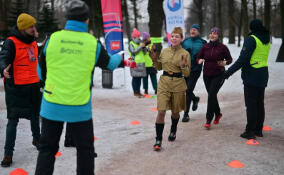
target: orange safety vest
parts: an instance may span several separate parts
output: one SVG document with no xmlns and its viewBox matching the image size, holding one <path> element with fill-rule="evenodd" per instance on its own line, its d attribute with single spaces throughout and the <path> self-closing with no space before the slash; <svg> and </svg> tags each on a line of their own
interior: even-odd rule
<svg viewBox="0 0 284 175">
<path fill-rule="evenodd" d="M 35 41 L 29 44 L 27 44 L 12 36 L 12 37 L 7 38 L 14 42 L 16 54 L 15 53 L 15 57 L 12 67 L 13 65 L 13 73 L 14 83 L 17 85 L 22 85 L 36 83 L 40 81 L 37 73 L 38 53 L 38 49 L 37 45 Z"/>
</svg>

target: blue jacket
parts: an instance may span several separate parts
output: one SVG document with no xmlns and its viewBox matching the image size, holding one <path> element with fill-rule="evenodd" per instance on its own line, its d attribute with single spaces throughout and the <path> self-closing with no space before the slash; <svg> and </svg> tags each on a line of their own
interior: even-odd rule
<svg viewBox="0 0 284 175">
<path fill-rule="evenodd" d="M 206 41 L 199 37 L 193 37 L 195 38 L 190 37 L 186 39 L 182 42 L 182 47 L 190 53 L 191 59 L 191 71 L 201 71 L 202 69 L 202 63 L 201 65 L 197 64 L 196 60 L 196 56 L 199 51 L 201 48 L 206 42 Z"/>
<path fill-rule="evenodd" d="M 229 78 L 229 75 L 230 76 L 241 68 L 242 68 L 242 72 L 241 76 L 243 81 L 243 84 L 247 86 L 265 88 L 267 85 L 269 76 L 268 71 L 268 67 L 257 68 L 253 68 L 250 64 L 250 60 L 253 53 L 256 47 L 256 43 L 255 39 L 251 36 L 249 36 L 245 41 L 239 57 L 233 65 L 228 69 L 224 75 L 225 77 L 223 78 Z M 254 32 L 249 35 L 254 35 L 261 40 L 262 43 L 266 44 L 270 42 L 270 36 L 268 31 L 257 31 L 259 32 Z"/>
<path fill-rule="evenodd" d="M 92 107 L 91 96 L 88 103 L 84 105 L 76 106 L 63 105 L 51 103 L 46 101 L 43 96 L 42 101 L 40 115 L 45 118 L 51 120 L 55 121 L 70 122 L 78 122 L 90 120 L 92 117 Z M 121 61 L 121 55 L 116 54 L 109 56 L 107 52 L 101 44 L 102 43 L 98 42 L 97 47 L 95 65 L 100 67 L 106 69 L 112 70 L 118 67 Z M 65 29 L 69 30 L 81 32 L 87 32 L 87 25 L 83 22 L 73 20 L 69 20 L 66 22 Z M 45 58 L 46 50 L 49 40 L 47 40 L 44 47 L 43 54 L 40 61 L 39 60 L 38 73 L 42 80 L 45 81 L 46 69 Z M 91 83 L 90 90 L 91 90 L 92 85 Z M 89 77 L 92 79 L 94 77 Z"/>
</svg>

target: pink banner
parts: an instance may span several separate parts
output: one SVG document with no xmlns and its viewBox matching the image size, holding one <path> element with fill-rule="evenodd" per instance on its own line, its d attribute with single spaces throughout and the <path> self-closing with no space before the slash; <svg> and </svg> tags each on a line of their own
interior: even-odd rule
<svg viewBox="0 0 284 175">
<path fill-rule="evenodd" d="M 121 0 L 101 0 L 102 13 L 103 19 L 105 38 L 107 51 L 111 54 L 114 54 L 122 50 L 123 50 L 123 32 L 121 4 Z"/>
</svg>

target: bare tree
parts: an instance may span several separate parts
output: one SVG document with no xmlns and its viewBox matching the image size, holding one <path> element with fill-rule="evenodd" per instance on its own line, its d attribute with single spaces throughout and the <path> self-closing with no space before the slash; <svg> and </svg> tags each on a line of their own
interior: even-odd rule
<svg viewBox="0 0 284 175">
<path fill-rule="evenodd" d="M 258 2 L 260 3 L 259 4 L 258 13 L 261 18 L 260 18 L 263 22 L 264 20 L 264 10 L 263 6 L 264 8 L 264 4 L 263 0 L 262 0 Z"/>
<path fill-rule="evenodd" d="M 280 7 L 281 23 L 281 33 L 282 43 L 280 48 L 279 51 L 276 61 L 277 62 L 284 62 L 284 0 L 280 0 Z"/>
<path fill-rule="evenodd" d="M 186 28 L 190 28 L 191 25 L 195 23 L 198 23 L 200 26 L 200 36 L 203 36 L 204 32 L 204 15 L 207 10 L 208 9 L 204 9 L 207 7 L 205 3 L 207 1 L 205 0 L 193 0 L 189 5 L 188 9 L 188 14 L 185 22 L 186 26 Z M 184 31 L 188 34 L 189 32 L 189 30 Z M 206 17 L 205 18 L 206 20 Z"/>
<path fill-rule="evenodd" d="M 253 18 L 256 19 L 256 7 L 257 9 L 256 4 L 256 0 L 253 0 Z"/>
<path fill-rule="evenodd" d="M 213 26 L 216 26 L 217 24 L 217 14 L 215 9 L 217 9 L 217 5 L 216 1 L 213 1 L 213 10 L 214 8 L 212 17 L 213 19 Z"/>
<path fill-rule="evenodd" d="M 104 35 L 103 32 L 102 12 L 101 7 L 101 1 L 99 0 L 84 0 L 89 7 L 90 11 L 90 20 L 89 29 L 93 31 L 95 36 L 98 38 L 99 38 Z"/>
<path fill-rule="evenodd" d="M 217 0 L 217 10 L 218 8 L 217 13 L 217 20 L 218 18 L 217 23 L 218 28 L 220 28 L 221 32 L 220 36 L 219 37 L 220 42 L 223 43 L 223 29 L 222 14 L 222 5 L 221 0 Z"/>
<path fill-rule="evenodd" d="M 235 4 L 235 0 L 229 0 L 228 5 L 228 21 L 229 37 L 229 44 L 234 44 L 235 42 L 235 27 L 234 20 Z"/>
<path fill-rule="evenodd" d="M 127 0 L 122 0 L 122 10 L 124 21 L 124 23 L 126 27 L 125 31 L 128 38 L 129 43 L 131 39 L 131 31 L 130 27 L 131 28 L 130 24 L 129 19 L 128 9 Z"/>
<path fill-rule="evenodd" d="M 200 26 L 200 35 L 203 36 L 203 23 L 204 19 L 203 14 L 203 0 L 193 0 L 191 9 L 190 10 L 197 15 L 198 19 L 198 22 Z"/>
<path fill-rule="evenodd" d="M 31 3 L 30 5 L 30 0 L 26 0 L 26 11 L 29 12 L 30 7 Z"/>
<path fill-rule="evenodd" d="M 7 19 L 8 15 L 8 10 L 10 6 L 11 2 L 11 0 L 0 0 L 0 38 L 5 38 L 7 34 L 8 30 L 8 27 L 6 19 Z"/>
<path fill-rule="evenodd" d="M 36 3 L 36 17 L 38 20 L 40 13 L 39 14 L 40 10 L 39 10 L 41 6 L 41 0 L 37 0 Z"/>
<path fill-rule="evenodd" d="M 241 6 L 240 14 L 240 18 L 238 28 L 238 47 L 240 47 L 241 37 L 242 28 L 243 20 L 243 11 Z"/>
<path fill-rule="evenodd" d="M 54 0 L 50 0 L 51 4 L 51 8 L 53 12 L 54 10 Z"/>
<path fill-rule="evenodd" d="M 162 37 L 162 33 L 163 23 L 165 19 L 165 16 L 163 8 L 163 0 L 148 0 L 148 4 L 149 22 L 149 29 L 151 37 Z M 156 44 L 158 51 L 160 52 L 162 48 L 162 43 L 158 44 Z"/>
<path fill-rule="evenodd" d="M 138 29 L 138 19 L 142 17 L 139 15 L 139 14 L 137 6 L 137 1 L 139 0 L 130 0 L 132 4 L 133 8 L 134 20 L 134 27 Z"/>
<path fill-rule="evenodd" d="M 242 0 L 242 4 L 241 6 L 242 10 L 243 24 L 243 33 L 244 39 L 246 39 L 248 35 L 249 31 L 248 26 L 248 13 L 247 4 L 247 0 Z"/>
<path fill-rule="evenodd" d="M 264 0 L 265 5 L 264 6 L 265 11 L 264 12 L 264 24 L 265 28 L 269 30 L 270 32 L 270 24 L 271 22 L 270 17 L 271 13 L 270 15 L 271 7 L 271 1 L 269 0 Z"/>
</svg>

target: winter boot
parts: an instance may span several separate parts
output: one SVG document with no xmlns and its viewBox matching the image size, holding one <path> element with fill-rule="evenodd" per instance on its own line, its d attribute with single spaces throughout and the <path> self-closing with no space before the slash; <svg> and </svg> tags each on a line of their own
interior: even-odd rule
<svg viewBox="0 0 284 175">
<path fill-rule="evenodd" d="M 199 101 L 201 99 L 199 97 L 195 97 L 193 100 L 192 110 L 195 111 L 197 110 Z"/>
<path fill-rule="evenodd" d="M 250 140 L 251 139 L 255 139 L 256 138 L 254 133 L 249 131 L 246 131 L 240 135 L 240 137 Z"/>
<path fill-rule="evenodd" d="M 182 122 L 189 122 L 190 119 L 188 113 L 186 112 L 184 112 L 184 115 L 182 119 Z"/>
<path fill-rule="evenodd" d="M 179 121 L 179 118 L 175 119 L 172 117 L 171 118 L 172 122 L 170 136 L 169 134 L 168 140 L 171 141 L 175 141 L 176 137 L 177 125 Z"/>
<path fill-rule="evenodd" d="M 4 156 L 3 161 L 2 159 L 1 166 L 4 167 L 10 167 L 13 161 L 12 160 L 12 156 Z"/>
<path fill-rule="evenodd" d="M 154 147 L 154 151 L 159 151 L 161 150 L 162 140 L 163 131 L 164 127 L 164 123 L 157 123 L 155 124 L 156 126 L 156 132 L 157 138 L 156 136 L 156 141 L 153 147 Z"/>
</svg>

